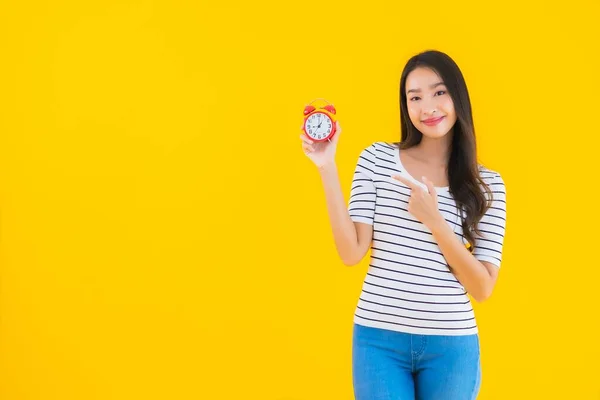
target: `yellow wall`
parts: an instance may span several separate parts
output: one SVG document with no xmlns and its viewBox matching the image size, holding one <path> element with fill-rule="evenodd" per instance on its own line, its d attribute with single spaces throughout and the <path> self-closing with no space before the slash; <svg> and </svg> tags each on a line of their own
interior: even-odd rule
<svg viewBox="0 0 600 400">
<path fill-rule="evenodd" d="M 480 399 L 600 399 L 600 319 L 598 311 L 597 176 L 599 69 L 597 49 L 599 2 L 578 0 L 552 7 L 546 2 L 398 2 L 388 8 L 374 4 L 351 8 L 347 1 L 299 2 L 285 7 L 282 2 L 114 1 L 5 1 L 0 4 L 0 46 L 1 376 L 0 398 L 8 400 L 169 399 L 352 400 L 350 357 L 352 315 L 368 260 L 353 269 L 342 266 L 333 247 L 318 174 L 302 153 L 298 136 L 303 104 L 319 96 L 335 103 L 344 130 L 337 158 L 346 197 L 359 151 L 373 141 L 399 139 L 398 82 L 403 63 L 417 51 L 433 47 L 450 53 L 464 70 L 471 92 L 482 162 L 503 174 L 508 188 L 509 212 L 504 264 L 494 297 L 476 308 L 482 336 L 484 379 Z"/>
</svg>

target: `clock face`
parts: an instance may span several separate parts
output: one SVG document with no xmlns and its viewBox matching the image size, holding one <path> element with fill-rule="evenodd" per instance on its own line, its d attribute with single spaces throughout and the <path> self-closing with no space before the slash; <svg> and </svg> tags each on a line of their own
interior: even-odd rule
<svg viewBox="0 0 600 400">
<path fill-rule="evenodd" d="M 306 121 L 305 126 L 305 130 L 308 135 L 313 139 L 318 140 L 322 140 L 326 138 L 331 134 L 333 127 L 333 123 L 330 117 L 326 114 L 317 112 L 311 115 Z"/>
</svg>

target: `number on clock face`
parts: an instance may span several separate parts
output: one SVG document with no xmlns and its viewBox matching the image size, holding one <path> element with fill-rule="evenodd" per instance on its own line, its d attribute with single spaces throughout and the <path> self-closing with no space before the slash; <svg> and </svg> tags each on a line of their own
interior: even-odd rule
<svg viewBox="0 0 600 400">
<path fill-rule="evenodd" d="M 315 113 L 308 118 L 306 122 L 306 131 L 311 138 L 319 140 L 325 138 L 331 133 L 332 129 L 332 121 L 330 117 L 325 114 L 321 113 Z"/>
</svg>

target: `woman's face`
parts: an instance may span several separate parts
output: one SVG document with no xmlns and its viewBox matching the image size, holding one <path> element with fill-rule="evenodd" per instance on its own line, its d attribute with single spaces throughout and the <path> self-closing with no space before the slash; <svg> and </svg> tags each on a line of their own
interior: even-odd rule
<svg viewBox="0 0 600 400">
<path fill-rule="evenodd" d="M 441 138 L 451 131 L 456 121 L 456 115 L 453 102 L 448 92 L 444 83 L 436 72 L 428 68 L 422 67 L 418 67 L 407 75 L 406 84 L 407 107 L 410 119 L 415 127 L 425 136 L 431 138 Z"/>
</svg>

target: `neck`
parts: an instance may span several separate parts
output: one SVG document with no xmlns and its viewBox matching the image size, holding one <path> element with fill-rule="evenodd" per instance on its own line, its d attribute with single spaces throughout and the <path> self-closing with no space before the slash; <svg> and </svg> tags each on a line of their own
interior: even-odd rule
<svg viewBox="0 0 600 400">
<path fill-rule="evenodd" d="M 450 131 L 450 133 L 441 138 L 430 138 L 423 135 L 421 142 L 417 146 L 419 158 L 426 160 L 431 163 L 434 163 L 446 166 L 450 156 L 452 136 Z"/>
</svg>

